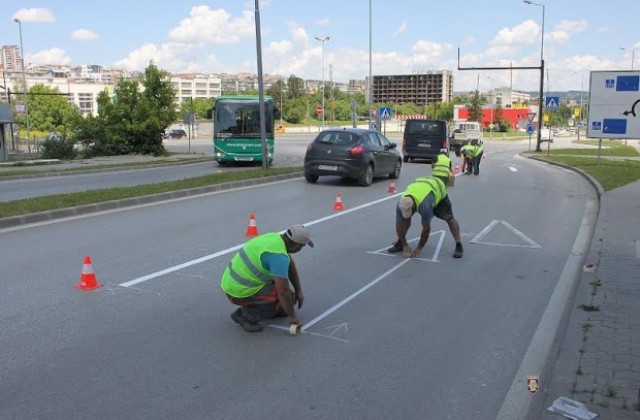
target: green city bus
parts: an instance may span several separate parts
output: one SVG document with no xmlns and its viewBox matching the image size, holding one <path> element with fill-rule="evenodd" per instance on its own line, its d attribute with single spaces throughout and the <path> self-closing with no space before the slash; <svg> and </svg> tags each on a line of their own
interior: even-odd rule
<svg viewBox="0 0 640 420">
<path fill-rule="evenodd" d="M 263 156 L 260 127 L 260 109 L 258 96 L 240 96 L 222 95 L 215 99 L 213 111 L 213 149 L 214 159 L 220 164 L 247 162 L 261 163 Z M 273 163 L 274 143 L 274 125 L 278 111 L 274 106 L 272 98 L 265 95 L 264 100 L 266 123 L 266 139 L 268 151 L 268 164 Z"/>
</svg>

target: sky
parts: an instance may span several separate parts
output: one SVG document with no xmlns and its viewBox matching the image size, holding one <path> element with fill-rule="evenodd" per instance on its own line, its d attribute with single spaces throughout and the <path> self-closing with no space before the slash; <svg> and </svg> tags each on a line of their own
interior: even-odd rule
<svg viewBox="0 0 640 420">
<path fill-rule="evenodd" d="M 640 70 L 640 26 L 636 23 L 640 0 L 537 0 L 531 5 L 519 0 L 325 0 L 319 2 L 304 0 L 259 0 L 259 16 L 263 74 L 289 76 L 346 83 L 351 79 L 364 79 L 370 72 L 369 50 L 372 50 L 371 71 L 372 75 L 393 75 L 445 69 L 453 71 L 455 92 L 508 87 L 523 91 L 538 91 L 540 70 L 458 70 L 458 67 L 539 66 L 542 52 L 545 60 L 545 91 L 588 90 L 590 72 L 598 70 L 629 70 L 634 57 L 635 69 Z M 111 0 L 107 2 L 64 0 L 3 0 L 0 9 L 0 45 L 20 45 L 20 25 L 25 63 L 63 65 L 95 64 L 141 71 L 152 61 L 160 68 L 169 72 L 232 73 L 246 72 L 257 74 L 256 0 Z M 315 38 L 330 38 L 321 42 Z"/>
</svg>

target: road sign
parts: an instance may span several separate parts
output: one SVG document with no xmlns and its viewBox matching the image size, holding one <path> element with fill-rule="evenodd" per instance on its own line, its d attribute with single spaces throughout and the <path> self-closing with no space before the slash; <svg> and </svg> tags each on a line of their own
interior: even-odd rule
<svg viewBox="0 0 640 420">
<path fill-rule="evenodd" d="M 531 134 L 535 133 L 535 128 L 533 124 L 529 123 L 528 125 L 527 123 L 526 130 L 527 134 Z"/>
<path fill-rule="evenodd" d="M 323 109 L 322 106 L 317 106 L 316 109 L 316 113 L 317 115 L 321 115 L 323 113 Z"/>
<path fill-rule="evenodd" d="M 624 71 L 591 71 L 590 83 L 589 110 L 587 128 L 587 137 L 594 138 L 633 139 L 640 138 L 640 71 Z"/>
<path fill-rule="evenodd" d="M 534 119 L 536 115 L 536 113 L 534 112 L 529 112 L 528 111 L 527 116 L 529 123 L 533 123 Z"/>
<path fill-rule="evenodd" d="M 392 117 L 392 111 L 390 107 L 380 107 L 378 111 L 378 118 L 382 120 L 390 120 Z"/>
<path fill-rule="evenodd" d="M 558 110 L 559 108 L 559 97 L 557 96 L 553 96 L 551 97 L 546 97 L 545 100 L 545 108 L 548 110 Z"/>
</svg>

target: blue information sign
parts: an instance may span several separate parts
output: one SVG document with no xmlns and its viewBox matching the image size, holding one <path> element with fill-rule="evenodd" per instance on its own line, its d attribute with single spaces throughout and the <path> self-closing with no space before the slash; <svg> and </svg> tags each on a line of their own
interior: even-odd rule
<svg viewBox="0 0 640 420">
<path fill-rule="evenodd" d="M 531 134 L 535 133 L 535 128 L 533 124 L 529 123 L 528 125 L 527 123 L 526 130 L 527 134 Z"/>
</svg>

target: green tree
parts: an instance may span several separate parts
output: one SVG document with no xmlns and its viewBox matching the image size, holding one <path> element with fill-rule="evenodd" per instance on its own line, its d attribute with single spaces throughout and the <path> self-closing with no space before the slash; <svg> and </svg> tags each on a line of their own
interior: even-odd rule
<svg viewBox="0 0 640 420">
<path fill-rule="evenodd" d="M 305 96 L 304 83 L 303 79 L 299 78 L 294 75 L 290 75 L 289 79 L 287 81 L 286 91 L 288 99 L 294 99 L 301 98 Z"/>
<path fill-rule="evenodd" d="M 80 123 L 78 129 L 78 138 L 84 143 L 87 155 L 115 155 L 136 153 L 145 154 L 162 155 L 166 153 L 162 143 L 162 135 L 165 129 L 176 120 L 177 115 L 174 103 L 175 94 L 167 72 L 159 70 L 151 61 L 140 81 L 121 80 L 116 86 L 113 100 L 103 91 L 98 96 L 98 118 L 89 117 Z M 140 84 L 144 89 L 141 93 Z"/>
<path fill-rule="evenodd" d="M 484 97 L 480 94 L 478 90 L 476 90 L 469 100 L 467 104 L 468 114 L 468 121 L 474 121 L 481 122 L 483 117 L 482 108 L 486 101 Z"/>
<path fill-rule="evenodd" d="M 75 124 L 79 115 L 77 110 L 67 101 L 66 95 L 61 93 L 58 89 L 45 86 L 41 84 L 37 84 L 29 89 L 29 110 L 30 130 L 43 133 L 55 132 L 66 138 L 72 135 Z"/>
</svg>

